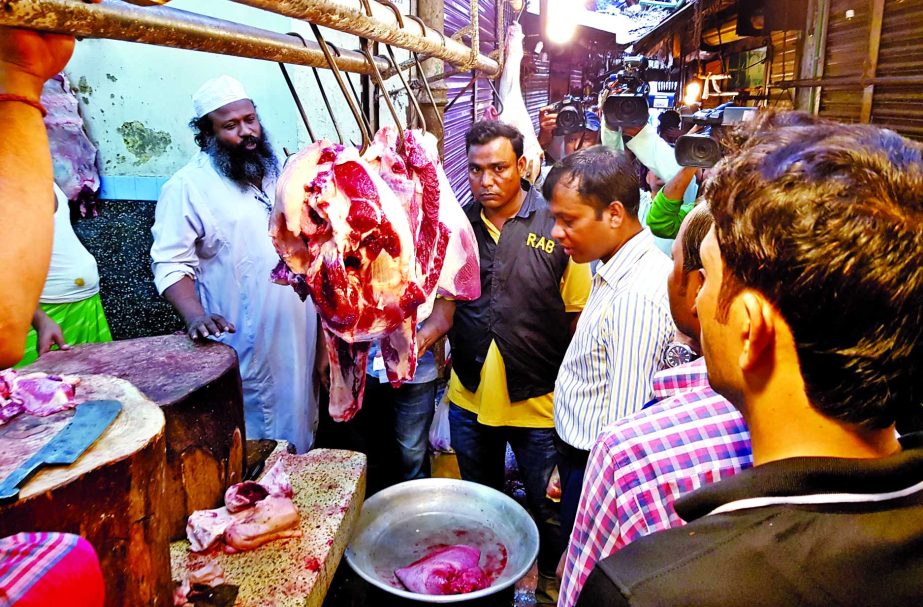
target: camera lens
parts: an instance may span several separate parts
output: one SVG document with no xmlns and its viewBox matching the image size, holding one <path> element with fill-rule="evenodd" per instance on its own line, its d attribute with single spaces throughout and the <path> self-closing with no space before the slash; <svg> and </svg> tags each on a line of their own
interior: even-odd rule
<svg viewBox="0 0 923 607">
<path fill-rule="evenodd" d="M 556 122 L 556 126 L 565 134 L 569 134 L 577 132 L 584 128 L 583 119 L 583 115 L 573 106 L 565 106 L 558 114 Z"/>
<path fill-rule="evenodd" d="M 607 126 L 611 129 L 617 129 L 623 127 L 642 127 L 647 123 L 648 115 L 648 105 L 646 97 L 642 95 L 611 95 L 604 101 L 603 111 Z"/>
<path fill-rule="evenodd" d="M 721 151 L 717 142 L 708 135 L 697 134 L 681 136 L 677 141 L 675 148 L 675 156 L 677 161 L 681 166 L 706 168 L 714 166 L 721 159 Z"/>
</svg>

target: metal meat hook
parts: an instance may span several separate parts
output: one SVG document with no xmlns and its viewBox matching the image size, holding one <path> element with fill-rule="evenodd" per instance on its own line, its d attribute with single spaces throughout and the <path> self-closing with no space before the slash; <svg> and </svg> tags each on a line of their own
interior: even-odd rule
<svg viewBox="0 0 923 607">
<path fill-rule="evenodd" d="M 393 68 L 401 81 L 404 88 L 408 94 L 409 100 L 413 106 L 416 115 L 419 119 L 423 131 L 427 132 L 427 125 L 421 108 L 415 95 L 404 76 L 396 60 L 393 50 L 389 44 L 384 45 Z M 399 9 L 389 0 L 376 0 L 381 4 L 387 7 L 393 12 L 398 23 L 399 29 L 404 29 L 404 21 Z"/>
<path fill-rule="evenodd" d="M 387 106 L 394 120 L 399 133 L 398 149 L 403 146 L 404 138 L 404 129 L 401 124 L 399 115 L 398 114 L 378 68 L 368 47 L 366 46 L 361 50 L 366 57 L 370 66 L 372 67 L 373 75 L 377 85 L 381 90 Z"/>
<path fill-rule="evenodd" d="M 339 69 L 336 64 L 328 46 L 317 25 L 311 23 L 310 26 L 341 91 L 343 94 L 358 126 L 362 137 L 362 145 L 360 149 L 360 154 L 364 154 L 370 143 L 371 138 L 361 113 L 347 89 Z M 366 53 L 366 57 L 374 67 L 374 61 L 370 60 L 370 55 Z M 377 72 L 377 65 L 374 70 Z"/>
<path fill-rule="evenodd" d="M 285 63 L 279 62 L 279 66 L 281 70 L 286 83 L 295 102 L 297 108 L 306 127 L 310 139 L 312 143 L 316 141 L 315 135 L 307 117 L 299 96 L 289 75 Z M 307 47 L 307 43 L 300 34 L 294 32 L 290 32 L 287 34 L 296 37 Z M 328 109 L 329 112 L 329 104 Z"/>
<path fill-rule="evenodd" d="M 412 53 L 420 78 L 434 109 L 434 114 L 439 122 L 441 127 L 444 128 L 444 120 L 440 113 L 435 110 L 437 104 L 430 85 L 425 75 L 419 56 L 417 52 Z M 406 16 L 420 25 L 422 31 L 426 31 L 426 25 L 419 17 L 412 15 Z M 438 32 L 442 38 L 443 46 L 445 45 L 445 36 L 440 32 Z"/>
</svg>

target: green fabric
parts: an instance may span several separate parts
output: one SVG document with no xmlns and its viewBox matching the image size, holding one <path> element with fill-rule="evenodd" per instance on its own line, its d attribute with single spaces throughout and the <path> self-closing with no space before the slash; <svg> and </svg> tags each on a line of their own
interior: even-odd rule
<svg viewBox="0 0 923 607">
<path fill-rule="evenodd" d="M 79 302 L 56 304 L 39 304 L 43 311 L 60 326 L 66 343 L 73 346 L 80 344 L 113 341 L 108 323 L 105 317 L 99 293 Z M 17 368 L 30 364 L 38 358 L 37 347 L 37 332 L 32 328 L 27 337 L 25 356 L 16 366 Z"/>
<path fill-rule="evenodd" d="M 694 206 L 694 202 L 686 203 L 681 200 L 670 200 L 663 193 L 662 187 L 653 199 L 646 221 L 653 234 L 658 237 L 672 239 L 676 238 L 681 224 L 684 218 Z"/>
</svg>

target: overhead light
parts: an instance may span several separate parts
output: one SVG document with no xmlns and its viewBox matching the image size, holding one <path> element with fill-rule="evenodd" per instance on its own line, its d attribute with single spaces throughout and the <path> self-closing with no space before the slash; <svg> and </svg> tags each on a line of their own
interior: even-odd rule
<svg viewBox="0 0 923 607">
<path fill-rule="evenodd" d="M 686 106 L 691 106 L 699 103 L 699 99 L 702 92 L 702 87 L 698 79 L 696 79 L 689 82 L 685 88 L 685 92 L 683 101 Z"/>
<path fill-rule="evenodd" d="M 554 44 L 563 45 L 570 41 L 576 32 L 577 24 L 577 16 L 579 9 L 566 0 L 547 0 L 544 4 L 543 9 L 547 13 L 544 18 L 545 26 L 545 35 L 548 41 Z"/>
<path fill-rule="evenodd" d="M 849 20 L 853 19 L 855 16 L 855 12 L 853 9 L 849 9 L 845 11 L 845 17 L 848 21 Z"/>
</svg>

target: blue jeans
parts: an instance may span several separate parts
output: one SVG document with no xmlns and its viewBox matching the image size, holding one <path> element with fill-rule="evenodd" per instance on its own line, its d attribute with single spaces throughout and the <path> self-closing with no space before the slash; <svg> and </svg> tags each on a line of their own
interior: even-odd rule
<svg viewBox="0 0 923 607">
<path fill-rule="evenodd" d="M 451 442 L 457 456 L 460 472 L 463 479 L 484 484 L 500 491 L 504 490 L 506 444 L 509 443 L 513 451 L 525 489 L 527 505 L 538 526 L 540 535 L 539 567 L 540 573 L 553 576 L 558 561 L 563 550 L 556 504 L 547 498 L 546 491 L 548 482 L 556 462 L 556 453 L 553 441 L 554 428 L 493 427 L 479 423 L 475 414 L 451 403 L 449 414 Z"/>
<path fill-rule="evenodd" d="M 557 460 L 562 492 L 560 504 L 560 521 L 562 537 L 569 538 L 574 528 L 582 490 L 586 467 L 588 462 L 589 452 L 577 449 L 566 443 L 555 433 L 554 443 L 557 453 Z"/>
<path fill-rule="evenodd" d="M 429 477 L 430 469 L 427 449 L 429 429 L 434 416 L 436 381 L 419 384 L 405 384 L 395 389 L 388 382 L 383 383 L 373 376 L 368 376 L 361 409 L 352 420 L 342 423 L 332 423 L 320 444 L 325 447 L 347 449 L 365 453 L 368 459 L 366 496 L 370 496 L 378 491 L 403 481 Z"/>
</svg>

